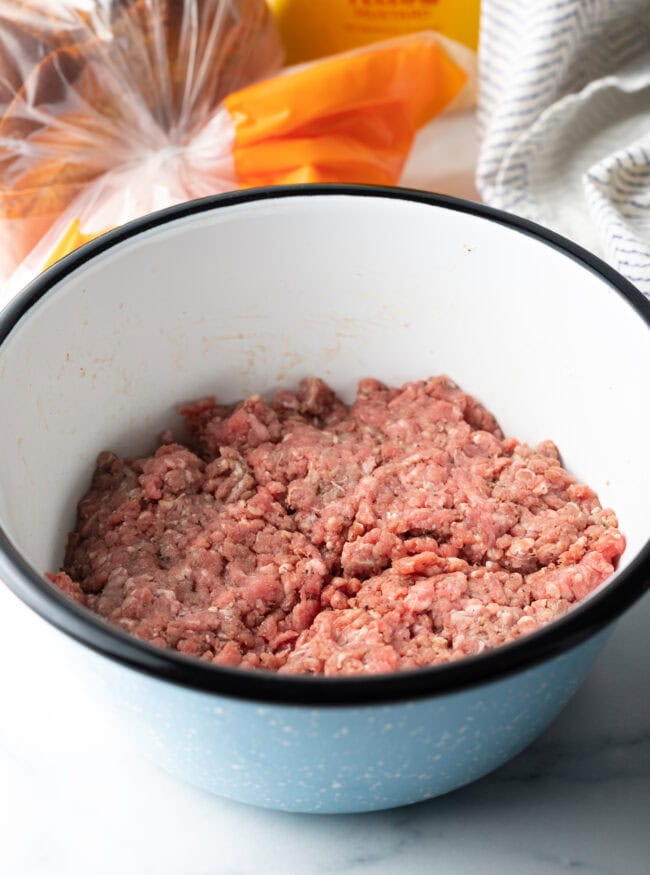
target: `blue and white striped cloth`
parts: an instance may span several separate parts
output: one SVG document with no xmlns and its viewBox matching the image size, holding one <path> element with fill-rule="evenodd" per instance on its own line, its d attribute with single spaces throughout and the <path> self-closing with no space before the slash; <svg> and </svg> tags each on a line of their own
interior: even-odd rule
<svg viewBox="0 0 650 875">
<path fill-rule="evenodd" d="M 600 254 L 650 297 L 650 0 L 483 0 L 481 25 L 479 121 L 481 144 L 476 183 L 486 202 L 543 223 Z"/>
</svg>

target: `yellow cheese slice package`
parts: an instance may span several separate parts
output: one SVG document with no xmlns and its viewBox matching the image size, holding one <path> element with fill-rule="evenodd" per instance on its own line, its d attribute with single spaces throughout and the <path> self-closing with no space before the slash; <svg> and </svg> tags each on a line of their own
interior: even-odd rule
<svg viewBox="0 0 650 875">
<path fill-rule="evenodd" d="M 427 30 L 435 32 L 463 45 L 476 52 L 479 36 L 480 0 L 267 0 L 277 20 L 289 64 L 300 63 L 390 38 Z"/>
</svg>

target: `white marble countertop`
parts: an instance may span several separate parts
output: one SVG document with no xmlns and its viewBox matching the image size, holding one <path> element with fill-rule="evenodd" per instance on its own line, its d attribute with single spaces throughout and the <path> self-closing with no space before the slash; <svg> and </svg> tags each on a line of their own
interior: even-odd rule
<svg viewBox="0 0 650 875">
<path fill-rule="evenodd" d="M 178 783 L 145 762 L 135 759 L 116 723 L 60 652 L 60 634 L 44 623 L 0 585 L 0 872 L 10 875 L 285 875 L 291 871 L 312 875 L 408 875 L 412 873 L 451 872 L 455 875 L 547 875 L 568 872 L 602 875 L 648 875 L 650 871 L 650 651 L 650 595 L 619 622 L 606 649 L 580 691 L 553 726 L 524 754 L 484 780 L 431 802 L 378 814 L 333 817 L 290 815 L 254 809 L 215 798 Z M 449 116 L 424 133 L 404 177 L 404 183 L 474 197 L 471 171 L 475 155 L 471 119 Z"/>
<path fill-rule="evenodd" d="M 112 715 L 105 712 L 78 676 L 64 673 L 69 666 L 57 633 L 0 586 L 0 615 L 2 619 L 0 691 L 0 871 L 9 875 L 289 875 L 386 875 L 439 872 L 461 875 L 550 875 L 567 872 L 601 875 L 647 875 L 650 871 L 650 664 L 647 631 L 650 626 L 650 596 L 624 616 L 586 682 L 555 724 L 527 751 L 491 776 L 445 797 L 407 808 L 358 816 L 290 815 L 247 807 L 210 796 L 175 781 L 156 768 L 134 758 Z"/>
</svg>

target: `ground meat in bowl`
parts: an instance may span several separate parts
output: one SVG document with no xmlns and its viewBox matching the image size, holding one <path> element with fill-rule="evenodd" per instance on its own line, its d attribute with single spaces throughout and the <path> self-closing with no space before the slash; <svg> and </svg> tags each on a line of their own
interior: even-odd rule
<svg viewBox="0 0 650 875">
<path fill-rule="evenodd" d="M 493 415 L 445 376 L 392 388 L 372 379 L 361 380 L 355 402 L 348 408 L 321 379 L 304 379 L 296 392 L 280 391 L 268 402 L 254 395 L 234 405 L 220 407 L 212 397 L 182 407 L 190 439 L 183 445 L 166 433 L 153 457 L 122 460 L 108 451 L 100 455 L 90 491 L 80 502 L 76 527 L 69 538 L 62 572 L 48 576 L 63 592 L 128 632 L 146 641 L 212 662 L 293 673 L 334 674 L 374 673 L 441 663 L 509 642 L 559 617 L 611 575 L 626 545 L 613 512 L 602 508 L 594 492 L 564 470 L 556 447 L 548 440 L 534 448 L 504 437 Z"/>
</svg>

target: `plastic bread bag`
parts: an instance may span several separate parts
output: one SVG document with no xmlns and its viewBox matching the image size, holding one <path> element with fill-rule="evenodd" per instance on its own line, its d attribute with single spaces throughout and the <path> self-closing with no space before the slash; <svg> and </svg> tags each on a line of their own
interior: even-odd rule
<svg viewBox="0 0 650 875">
<path fill-rule="evenodd" d="M 151 155 L 188 144 L 204 127 L 226 95 L 281 68 L 282 52 L 277 31 L 264 0 L 56 0 L 0 0 L 0 273 L 7 277 L 86 188 L 114 169 L 146 163 Z M 131 218 L 156 206 L 143 205 L 140 193 L 125 190 L 124 218 Z M 172 199 L 154 194 L 164 204 Z"/>
<path fill-rule="evenodd" d="M 152 211 L 205 195 L 252 186 L 304 182 L 396 183 L 417 129 L 441 111 L 461 90 L 467 76 L 432 33 L 404 37 L 276 73 L 282 59 L 278 39 L 264 0 L 75 0 L 61 3 L 68 25 L 54 39 L 36 9 L 51 7 L 44 2 L 0 2 L 0 33 L 7 33 L 5 21 L 29 34 L 11 40 L 12 51 L 19 56 L 22 45 L 30 45 L 32 67 L 23 59 L 20 86 L 7 103 L 0 126 L 0 268 L 10 279 L 5 290 L 10 295 L 54 261 L 103 232 Z M 60 29 L 61 12 L 51 20 Z"/>
</svg>

